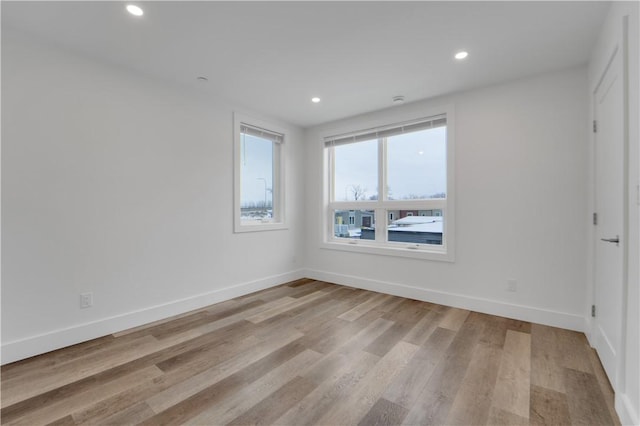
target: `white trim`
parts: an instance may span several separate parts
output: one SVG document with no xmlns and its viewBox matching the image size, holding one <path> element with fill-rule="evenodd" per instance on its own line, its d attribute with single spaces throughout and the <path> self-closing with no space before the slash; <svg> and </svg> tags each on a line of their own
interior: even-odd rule
<svg viewBox="0 0 640 426">
<path fill-rule="evenodd" d="M 622 394 L 616 391 L 614 400 L 614 404 L 617 415 L 618 414 L 621 425 L 640 425 L 640 416 L 634 409 L 632 401 L 629 398 L 627 394 Z"/>
<path fill-rule="evenodd" d="M 237 224 L 240 220 L 240 215 L 239 212 L 234 223 L 234 233 L 255 232 L 277 230 L 285 230 L 289 228 L 285 223 L 264 222 L 255 221 L 251 222 L 246 222 L 242 224 Z"/>
<path fill-rule="evenodd" d="M 594 340 L 595 336 L 593 332 L 593 323 L 592 319 L 590 315 L 590 309 L 588 314 L 589 315 L 585 314 L 584 321 L 584 333 L 591 348 L 595 347 L 594 346 Z"/>
<path fill-rule="evenodd" d="M 234 112 L 233 117 L 233 162 L 234 175 L 233 179 L 234 201 L 234 233 L 277 230 L 288 229 L 286 209 L 285 167 L 287 156 L 286 149 L 287 140 L 290 133 L 287 129 L 267 121 L 255 118 L 242 113 Z M 274 189 L 272 200 L 274 216 L 273 220 L 262 222 L 256 221 L 242 223 L 241 218 L 241 169 L 240 165 L 241 157 L 240 147 L 241 129 L 242 124 L 263 129 L 283 135 L 283 143 L 277 143 L 278 154 L 274 160 L 274 181 L 272 185 Z"/>
<path fill-rule="evenodd" d="M 321 242 L 320 249 L 326 249 L 386 256 L 393 256 L 418 259 L 454 262 L 443 249 L 437 250 L 442 246 L 416 245 L 390 242 L 385 244 L 381 243 L 368 242 L 371 240 L 347 239 L 340 239 L 336 238 L 326 242 Z"/>
<path fill-rule="evenodd" d="M 1 349 L 2 365 L 107 335 L 181 314 L 234 298 L 305 277 L 302 269 L 234 285 L 159 305 L 98 320 L 8 342 L 3 342 Z"/>
<path fill-rule="evenodd" d="M 393 283 L 348 275 L 310 269 L 306 269 L 304 273 L 305 277 L 318 280 L 404 297 L 463 309 L 545 325 L 583 332 L 585 325 L 584 317 L 580 315 L 561 312 L 521 305 L 505 303 L 500 301 L 422 288 L 404 284 Z"/>
</svg>

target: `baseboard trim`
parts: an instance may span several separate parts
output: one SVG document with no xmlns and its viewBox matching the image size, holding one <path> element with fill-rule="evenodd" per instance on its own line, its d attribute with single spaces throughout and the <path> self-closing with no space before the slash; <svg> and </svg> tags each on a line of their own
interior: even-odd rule
<svg viewBox="0 0 640 426">
<path fill-rule="evenodd" d="M 78 325 L 8 342 L 3 342 L 1 348 L 1 365 L 6 364 L 107 335 L 167 318 L 247 294 L 268 288 L 304 277 L 304 270 L 301 269 L 285 273 L 234 285 L 163 304 Z"/>
<path fill-rule="evenodd" d="M 593 349 L 594 345 L 594 341 L 593 322 L 591 318 L 591 317 L 586 314 L 585 313 L 584 324 L 584 333 L 590 345 Z"/>
<path fill-rule="evenodd" d="M 525 321 L 567 329 L 583 332 L 585 331 L 585 320 L 583 316 L 526 306 L 446 292 L 427 289 L 406 285 L 323 271 L 310 269 L 305 269 L 305 277 L 358 288 L 450 306 Z"/>
<path fill-rule="evenodd" d="M 406 285 L 311 269 L 301 269 L 231 286 L 163 304 L 103 319 L 8 342 L 3 342 L 1 348 L 1 365 L 6 364 L 100 337 L 184 313 L 247 294 L 305 277 L 404 297 L 526 321 L 584 332 L 586 323 L 584 317 L 564 313 L 463 295 L 427 289 Z"/>
<path fill-rule="evenodd" d="M 635 410 L 631 401 L 626 394 L 615 393 L 615 407 L 617 414 L 618 412 L 619 419 L 622 425 L 640 425 L 640 415 Z"/>
</svg>

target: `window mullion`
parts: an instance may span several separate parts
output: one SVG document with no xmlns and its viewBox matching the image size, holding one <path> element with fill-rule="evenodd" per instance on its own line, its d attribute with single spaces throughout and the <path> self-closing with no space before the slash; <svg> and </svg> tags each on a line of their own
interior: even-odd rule
<svg viewBox="0 0 640 426">
<path fill-rule="evenodd" d="M 378 198 L 379 202 L 376 211 L 376 234 L 375 241 L 381 243 L 386 243 L 387 239 L 387 225 L 388 221 L 386 216 L 386 212 L 384 208 L 384 204 L 387 199 L 387 138 L 381 138 L 378 142 Z"/>
<path fill-rule="evenodd" d="M 330 170 L 329 177 L 329 198 L 330 202 L 336 201 L 335 198 L 335 149 L 333 146 L 329 148 L 329 166 Z"/>
<path fill-rule="evenodd" d="M 378 184 L 379 190 L 378 199 L 382 201 L 387 201 L 387 154 L 387 138 L 380 138 L 378 145 Z"/>
<path fill-rule="evenodd" d="M 447 204 L 447 199 L 426 199 L 424 200 L 398 200 L 388 201 L 384 203 L 385 207 L 391 210 L 419 210 L 440 209 L 444 208 Z"/>
</svg>

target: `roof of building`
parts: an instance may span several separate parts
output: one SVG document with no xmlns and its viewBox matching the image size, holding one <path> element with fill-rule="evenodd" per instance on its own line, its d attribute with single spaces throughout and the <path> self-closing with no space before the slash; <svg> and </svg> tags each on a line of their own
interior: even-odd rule
<svg viewBox="0 0 640 426">
<path fill-rule="evenodd" d="M 443 233 L 443 216 L 408 216 L 392 222 L 389 226 L 388 230 L 391 232 L 418 232 Z"/>
</svg>

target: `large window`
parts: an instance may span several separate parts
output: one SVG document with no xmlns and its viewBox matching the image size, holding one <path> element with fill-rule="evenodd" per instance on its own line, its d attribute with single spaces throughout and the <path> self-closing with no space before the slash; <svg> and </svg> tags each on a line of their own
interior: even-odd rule
<svg viewBox="0 0 640 426">
<path fill-rule="evenodd" d="M 281 229 L 284 227 L 284 214 L 282 153 L 285 137 L 284 132 L 271 125 L 235 114 L 235 232 Z"/>
<path fill-rule="evenodd" d="M 324 145 L 327 171 L 326 230 L 325 243 L 328 248 L 432 259 L 453 260 L 453 160 L 452 113 L 449 108 L 445 113 L 390 125 L 324 137 Z"/>
</svg>

